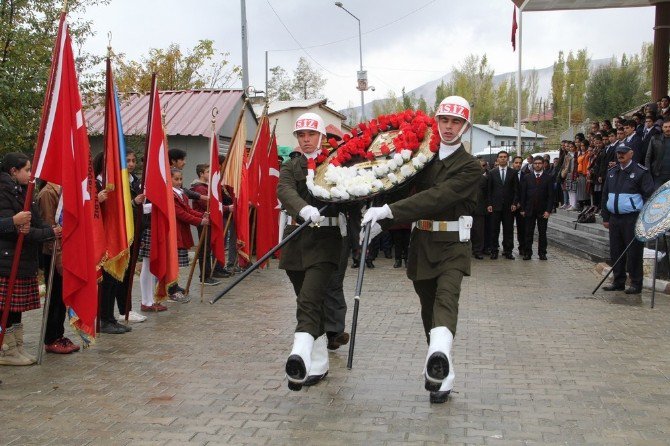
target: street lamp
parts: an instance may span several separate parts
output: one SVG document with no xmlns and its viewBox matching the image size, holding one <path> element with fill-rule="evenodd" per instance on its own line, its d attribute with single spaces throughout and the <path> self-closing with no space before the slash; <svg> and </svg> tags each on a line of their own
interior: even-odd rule
<svg viewBox="0 0 670 446">
<path fill-rule="evenodd" d="M 570 133 L 571 139 L 573 136 L 572 125 L 571 121 L 572 103 L 572 92 L 575 85 L 572 83 L 569 88 L 569 98 L 568 119 L 568 129 Z"/>
<path fill-rule="evenodd" d="M 362 49 L 361 26 L 360 19 L 344 7 L 342 2 L 335 2 L 336 6 L 342 9 L 358 21 L 359 45 L 360 69 L 357 74 L 357 78 L 358 84 L 357 88 L 361 93 L 361 121 L 365 121 L 364 91 L 368 90 L 370 88 L 374 91 L 374 87 L 368 87 L 367 72 L 363 70 L 362 53 Z"/>
</svg>

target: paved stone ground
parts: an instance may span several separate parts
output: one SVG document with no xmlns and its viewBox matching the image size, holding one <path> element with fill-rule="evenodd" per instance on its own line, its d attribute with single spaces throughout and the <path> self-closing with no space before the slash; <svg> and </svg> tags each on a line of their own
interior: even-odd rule
<svg viewBox="0 0 670 446">
<path fill-rule="evenodd" d="M 473 276 L 464 280 L 459 327 L 455 345 L 456 391 L 448 404 L 431 406 L 420 375 L 426 351 L 417 298 L 403 273 L 391 267 L 391 260 L 379 259 L 375 270 L 368 270 L 361 303 L 354 369 L 346 370 L 346 348 L 330 354 L 330 373 L 325 382 L 302 392 L 289 392 L 282 371 L 291 344 L 295 310 L 294 297 L 284 272 L 274 269 L 258 272 L 214 306 L 195 299 L 190 304 L 171 304 L 168 312 L 150 315 L 146 323 L 134 324 L 132 334 L 100 336 L 96 347 L 70 356 L 46 355 L 42 367 L 0 367 L 0 444 L 262 444 L 385 444 L 465 444 L 490 445 L 559 444 L 639 445 L 670 444 L 670 306 L 667 296 L 658 296 L 656 309 L 650 309 L 648 291 L 640 299 L 602 292 L 590 294 L 599 280 L 592 263 L 553 249 L 548 262 L 496 260 L 474 261 Z M 28 348 L 36 347 L 40 311 L 27 313 Z M 349 270 L 345 290 L 354 290 L 356 271 Z"/>
</svg>

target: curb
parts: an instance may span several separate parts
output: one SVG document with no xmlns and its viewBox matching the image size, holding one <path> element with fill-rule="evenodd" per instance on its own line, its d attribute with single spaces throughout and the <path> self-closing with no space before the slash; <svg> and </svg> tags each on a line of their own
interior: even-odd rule
<svg viewBox="0 0 670 446">
<path fill-rule="evenodd" d="M 668 281 L 657 279 L 656 282 L 656 292 L 662 293 L 670 296 L 670 281 Z M 596 263 L 595 269 L 598 274 L 604 276 L 610 271 L 611 267 L 604 262 Z M 643 288 L 650 290 L 652 289 L 653 280 L 649 277 L 644 277 L 643 282 Z"/>
</svg>

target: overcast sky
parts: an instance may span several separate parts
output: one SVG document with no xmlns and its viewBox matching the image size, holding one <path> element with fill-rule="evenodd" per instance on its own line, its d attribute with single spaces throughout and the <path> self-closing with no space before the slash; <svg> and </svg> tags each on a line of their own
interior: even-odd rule
<svg viewBox="0 0 670 446">
<path fill-rule="evenodd" d="M 370 84 L 376 87 L 376 92 L 366 92 L 366 101 L 385 97 L 390 89 L 399 94 L 403 85 L 408 91 L 449 72 L 469 54 L 486 54 L 497 74 L 517 70 L 517 56 L 512 50 L 510 41 L 513 5 L 510 0 L 419 0 L 411 1 L 389 0 L 345 1 L 344 6 L 361 19 L 364 69 L 368 70 Z M 360 94 L 356 89 L 356 72 L 359 68 L 358 29 L 356 20 L 328 0 L 246 0 L 249 41 L 250 84 L 258 90 L 265 90 L 265 50 L 269 51 L 269 67 L 280 65 L 292 72 L 301 56 L 307 57 L 311 64 L 320 69 L 327 80 L 325 91 L 330 106 L 337 109 L 360 104 Z M 201 39 L 212 39 L 219 51 L 229 51 L 232 64 L 241 64 L 240 0 L 198 0 L 186 2 L 179 0 L 112 0 L 110 5 L 89 8 L 86 14 L 98 34 L 88 40 L 84 48 L 91 53 L 106 54 L 107 32 L 111 30 L 113 50 L 135 60 L 146 54 L 149 48 L 165 48 L 171 43 L 179 43 L 183 49 L 191 48 Z M 542 68 L 553 64 L 559 50 L 576 50 L 587 47 L 592 59 L 639 52 L 642 43 L 653 41 L 654 7 L 643 8 L 525 13 L 523 19 L 523 69 Z M 280 21 L 277 14 L 294 36 L 295 41 Z"/>
</svg>

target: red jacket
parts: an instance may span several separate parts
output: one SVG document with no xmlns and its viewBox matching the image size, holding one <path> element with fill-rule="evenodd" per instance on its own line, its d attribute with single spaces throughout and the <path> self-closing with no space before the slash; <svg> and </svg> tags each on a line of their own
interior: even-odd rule
<svg viewBox="0 0 670 446">
<path fill-rule="evenodd" d="M 191 233 L 190 225 L 198 226 L 202 223 L 203 213 L 194 210 L 189 206 L 187 197 L 182 193 L 181 197 L 173 190 L 177 228 L 177 247 L 179 248 L 188 249 L 195 245 Z"/>
</svg>

